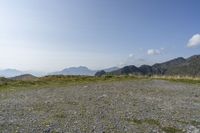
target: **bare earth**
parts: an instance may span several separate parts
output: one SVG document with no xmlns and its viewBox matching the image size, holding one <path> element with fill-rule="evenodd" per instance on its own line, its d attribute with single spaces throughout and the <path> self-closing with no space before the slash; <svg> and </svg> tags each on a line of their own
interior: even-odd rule
<svg viewBox="0 0 200 133">
<path fill-rule="evenodd" d="M 196 133 L 200 132 L 200 86 L 196 85 L 158 80 L 135 80 L 131 81 L 125 81 L 105 83 L 93 83 L 82 85 L 59 87 L 31 89 L 24 91 L 4 91 L 0 93 L 0 133 L 13 133 L 17 132 L 24 133 L 99 133 L 144 133 L 181 132 Z"/>
</svg>

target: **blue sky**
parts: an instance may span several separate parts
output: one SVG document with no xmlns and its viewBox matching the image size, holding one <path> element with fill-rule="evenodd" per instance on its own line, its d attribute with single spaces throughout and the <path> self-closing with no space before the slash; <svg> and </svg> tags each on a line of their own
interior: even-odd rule
<svg viewBox="0 0 200 133">
<path fill-rule="evenodd" d="M 194 54 L 200 54 L 200 15 L 199 0 L 16 0 L 0 0 L 0 69 L 9 68 L 14 68 L 22 70 L 31 70 L 52 71 L 61 69 L 72 66 L 87 66 L 92 69 L 99 69 L 112 66 L 121 66 L 131 64 L 135 65 L 148 64 L 165 61 L 179 56 L 188 57 Z"/>
</svg>

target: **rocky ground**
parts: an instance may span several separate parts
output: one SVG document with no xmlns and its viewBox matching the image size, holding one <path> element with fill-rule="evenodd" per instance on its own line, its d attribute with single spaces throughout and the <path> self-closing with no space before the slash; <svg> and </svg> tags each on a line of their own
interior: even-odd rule
<svg viewBox="0 0 200 133">
<path fill-rule="evenodd" d="M 179 132 L 196 133 L 200 132 L 200 87 L 199 85 L 180 83 L 158 80 L 134 80 L 132 81 L 125 81 L 105 83 L 92 83 L 81 85 L 61 87 L 41 88 L 16 91 L 4 91 L 0 92 L 0 133 L 14 133 L 18 132 L 23 133 L 113 133 L 160 133 L 164 132 L 168 133 Z"/>
</svg>

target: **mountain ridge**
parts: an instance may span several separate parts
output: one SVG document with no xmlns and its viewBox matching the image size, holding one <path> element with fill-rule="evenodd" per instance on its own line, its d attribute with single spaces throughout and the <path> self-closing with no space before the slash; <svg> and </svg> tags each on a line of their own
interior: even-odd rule
<svg viewBox="0 0 200 133">
<path fill-rule="evenodd" d="M 88 68 L 84 66 L 80 66 L 78 67 L 71 67 L 63 69 L 63 70 L 51 73 L 49 74 L 52 75 L 87 75 L 91 76 L 95 74 L 97 72 L 95 70 L 91 70 Z"/>
<path fill-rule="evenodd" d="M 110 72 L 105 72 L 107 73 L 101 72 L 101 73 L 99 72 L 94 75 L 98 76 L 101 76 L 106 74 L 117 75 L 150 75 L 148 76 L 155 75 L 170 75 L 175 76 L 173 75 L 186 76 L 200 76 L 200 55 L 193 55 L 193 56 L 186 58 L 181 57 L 175 58 L 171 60 L 161 63 L 156 63 L 153 65 L 142 65 L 138 67 L 137 67 L 133 65 L 126 66 L 117 70 Z"/>
<path fill-rule="evenodd" d="M 85 66 L 81 66 L 77 67 L 70 67 L 63 69 L 63 70 L 51 73 L 48 75 L 83 75 L 90 76 L 94 76 L 97 71 L 98 73 L 98 70 L 92 70 Z M 110 72 L 116 70 L 120 69 L 118 68 L 120 67 L 111 67 L 103 69 L 105 72 Z"/>
<path fill-rule="evenodd" d="M 64 68 L 63 70 L 49 73 L 47 73 L 40 71 L 35 71 L 31 70 L 27 71 L 23 71 L 15 69 L 4 69 L 0 70 L 0 77 L 4 77 L 9 78 L 20 76 L 28 74 L 38 77 L 40 77 L 48 75 L 81 75 L 90 76 L 94 76 L 94 74 L 99 70 L 92 70 L 84 66 L 80 66 L 78 67 L 72 67 Z M 119 69 L 119 67 L 111 67 L 103 69 L 107 72 L 111 72 L 111 71 Z"/>
<path fill-rule="evenodd" d="M 166 75 L 193 76 L 200 76 L 200 55 L 193 55 L 193 56 L 186 58 L 180 57 L 172 59 L 171 60 L 160 63 L 156 63 L 152 65 L 142 65 L 138 67 L 137 67 L 133 65 L 125 66 L 122 68 L 116 67 L 112 67 L 104 69 L 100 71 L 96 70 L 92 70 L 84 66 L 74 67 L 65 68 L 65 69 L 56 72 L 43 74 L 42 76 L 49 75 L 77 75 L 96 76 L 100 76 L 108 74 L 117 75 L 150 75 L 148 76 L 155 75 Z M 0 70 L 0 76 L 8 78 L 22 75 L 27 74 L 31 74 L 38 77 L 38 75 L 33 71 L 21 71 L 14 69 L 3 69 L 5 70 Z"/>
</svg>

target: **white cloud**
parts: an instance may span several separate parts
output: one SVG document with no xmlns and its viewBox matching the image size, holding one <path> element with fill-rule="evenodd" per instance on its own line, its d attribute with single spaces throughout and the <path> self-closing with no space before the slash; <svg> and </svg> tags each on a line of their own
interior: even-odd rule
<svg viewBox="0 0 200 133">
<path fill-rule="evenodd" d="M 157 55 L 161 54 L 161 51 L 157 49 L 148 49 L 147 52 L 148 55 Z"/>
<path fill-rule="evenodd" d="M 162 51 L 166 49 L 163 47 L 159 49 L 162 50 Z"/>
<path fill-rule="evenodd" d="M 133 56 L 132 52 L 130 55 L 129 53 L 129 57 L 132 58 Z"/>
<path fill-rule="evenodd" d="M 192 36 L 192 37 L 188 42 L 187 47 L 191 48 L 194 47 L 199 46 L 200 44 L 200 34 L 196 34 Z"/>
</svg>

